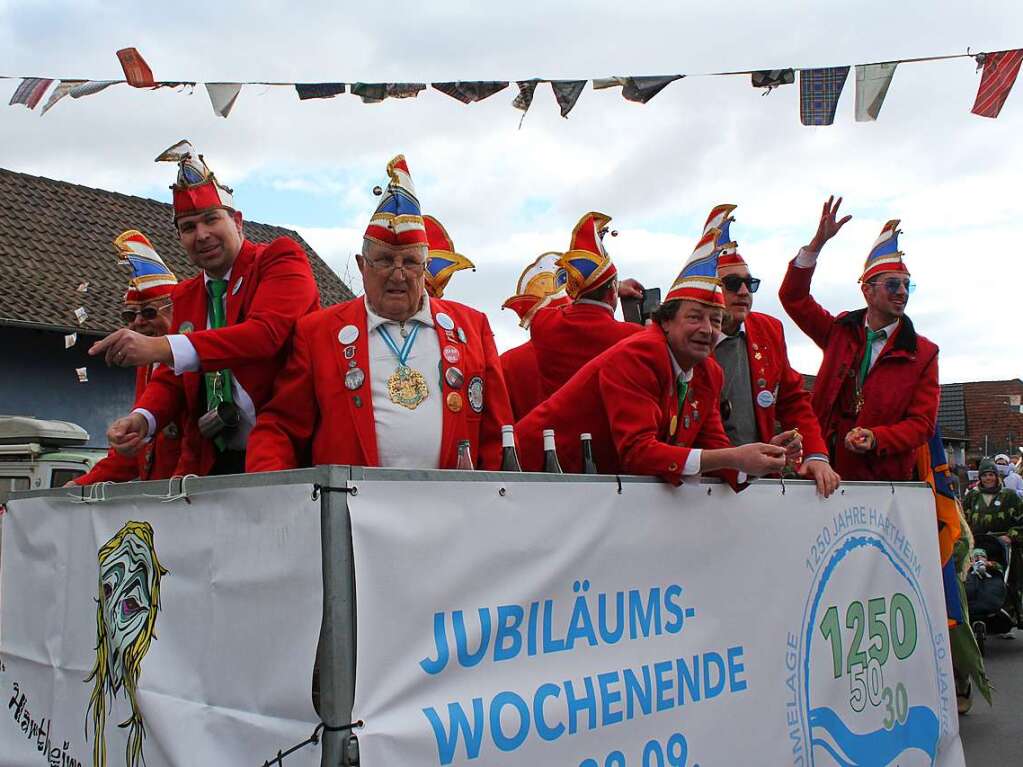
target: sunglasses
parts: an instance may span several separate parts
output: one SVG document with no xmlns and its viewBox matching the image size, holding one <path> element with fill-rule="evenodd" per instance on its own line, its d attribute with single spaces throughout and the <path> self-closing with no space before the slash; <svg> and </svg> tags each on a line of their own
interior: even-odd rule
<svg viewBox="0 0 1023 767">
<path fill-rule="evenodd" d="M 883 286 L 889 293 L 894 294 L 898 292 L 900 287 L 904 288 L 907 293 L 913 293 L 917 285 L 909 280 L 911 279 L 888 278 L 883 281 L 872 281 L 871 284 L 875 286 Z"/>
<path fill-rule="evenodd" d="M 125 325 L 131 325 L 139 314 L 144 320 L 151 321 L 157 318 L 160 311 L 168 307 L 166 305 L 159 307 L 144 307 L 140 310 L 136 311 L 132 310 L 125 310 L 120 314 Z"/>
<path fill-rule="evenodd" d="M 722 283 L 725 289 L 731 292 L 737 292 L 744 283 L 750 293 L 756 293 L 762 280 L 751 276 L 743 277 L 736 275 L 729 275 L 722 278 Z"/>
</svg>

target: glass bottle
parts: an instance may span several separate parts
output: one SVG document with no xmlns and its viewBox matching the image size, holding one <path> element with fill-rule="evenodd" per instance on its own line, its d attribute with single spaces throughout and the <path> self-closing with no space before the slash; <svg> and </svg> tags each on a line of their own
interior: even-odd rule
<svg viewBox="0 0 1023 767">
<path fill-rule="evenodd" d="M 518 472 L 522 471 L 517 454 L 514 438 L 514 427 L 511 425 L 506 425 L 502 427 L 502 458 L 501 471 Z"/>
<path fill-rule="evenodd" d="M 545 429 L 543 432 L 544 454 L 544 472 L 559 474 L 563 473 L 558 460 L 555 445 L 554 429 Z"/>
<path fill-rule="evenodd" d="M 474 468 L 471 453 L 471 445 L 469 440 L 461 440 L 458 445 L 458 449 L 456 469 L 461 470 L 473 470 Z"/>
<path fill-rule="evenodd" d="M 582 474 L 598 474 L 599 472 L 593 456 L 592 447 L 592 437 L 590 433 L 584 433 L 580 435 L 582 454 Z"/>
</svg>

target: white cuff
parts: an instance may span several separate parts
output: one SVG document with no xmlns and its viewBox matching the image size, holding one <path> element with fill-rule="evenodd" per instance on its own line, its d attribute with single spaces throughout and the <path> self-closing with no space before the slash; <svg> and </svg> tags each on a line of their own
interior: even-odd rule
<svg viewBox="0 0 1023 767">
<path fill-rule="evenodd" d="M 814 461 L 821 461 L 829 463 L 829 457 L 824 454 L 814 453 L 816 454 L 810 454 L 803 457 L 803 462 Z"/>
<path fill-rule="evenodd" d="M 174 373 L 179 376 L 185 372 L 195 372 L 199 370 L 200 364 L 197 352 L 187 336 L 180 334 L 174 334 L 166 336 L 171 348 Z"/>
<path fill-rule="evenodd" d="M 154 415 L 148 410 L 141 408 L 134 409 L 131 414 L 140 413 L 145 419 L 147 421 L 148 429 L 147 435 L 144 441 L 148 443 L 154 438 L 156 430 L 156 420 Z"/>
<path fill-rule="evenodd" d="M 701 469 L 701 461 L 702 449 L 690 449 L 687 459 L 682 469 L 682 476 L 694 476 L 699 474 Z"/>
<path fill-rule="evenodd" d="M 819 253 L 817 252 L 811 251 L 804 247 L 799 250 L 794 261 L 796 267 L 805 269 L 815 267 Z"/>
</svg>

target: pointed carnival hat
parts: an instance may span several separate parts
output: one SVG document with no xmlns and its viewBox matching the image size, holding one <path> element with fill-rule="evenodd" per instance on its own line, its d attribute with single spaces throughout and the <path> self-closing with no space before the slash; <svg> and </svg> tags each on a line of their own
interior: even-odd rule
<svg viewBox="0 0 1023 767">
<path fill-rule="evenodd" d="M 720 250 L 718 261 L 718 268 L 737 265 L 746 266 L 746 262 L 737 250 L 737 243 L 730 238 L 730 224 L 736 219 L 731 214 L 737 206 L 732 204 L 722 204 L 713 208 L 709 215 L 705 224 L 704 234 L 715 228 L 720 230 L 716 244 Z"/>
<path fill-rule="evenodd" d="M 128 303 L 140 303 L 171 293 L 177 284 L 176 276 L 171 272 L 146 236 L 137 230 L 127 230 L 114 239 L 113 244 L 119 260 L 129 265 L 132 275 L 124 300 Z"/>
<path fill-rule="evenodd" d="M 455 272 L 465 269 L 475 270 L 475 265 L 467 258 L 456 252 L 452 240 L 441 223 L 431 215 L 424 215 L 423 219 L 427 237 L 429 250 L 425 278 L 427 294 L 435 298 L 442 298 L 445 288 Z"/>
<path fill-rule="evenodd" d="M 904 254 L 898 249 L 898 235 L 902 232 L 897 228 L 901 220 L 895 219 L 887 222 L 882 229 L 865 262 L 863 273 L 859 281 L 866 282 L 879 274 L 887 272 L 897 272 L 909 275 L 909 271 L 904 264 L 902 258 Z"/>
<path fill-rule="evenodd" d="M 156 162 L 176 162 L 179 166 L 176 182 L 170 187 L 173 192 L 174 219 L 214 209 L 225 209 L 234 210 L 233 194 L 232 189 L 219 183 L 203 158 L 187 140 L 182 140 L 167 149 L 156 158 Z"/>
<path fill-rule="evenodd" d="M 664 302 L 675 300 L 689 300 L 723 308 L 725 304 L 720 280 L 717 276 L 718 258 L 720 247 L 717 243 L 721 233 L 719 228 L 711 228 L 704 234 L 665 297 Z"/>
<path fill-rule="evenodd" d="M 573 231 L 569 250 L 563 254 L 557 263 L 567 274 L 566 292 L 574 300 L 582 295 L 605 285 L 617 277 L 617 269 L 604 248 L 602 241 L 611 220 L 610 216 L 597 212 L 589 212 L 580 219 Z"/>
<path fill-rule="evenodd" d="M 568 273 L 557 265 L 562 253 L 550 252 L 541 255 L 522 272 L 517 284 L 517 293 L 505 301 L 501 308 L 510 308 L 518 314 L 521 328 L 528 329 L 536 313 L 548 306 L 566 305 L 572 301 L 565 291 Z"/>
<path fill-rule="evenodd" d="M 388 163 L 387 170 L 389 181 L 387 188 L 381 192 L 375 189 L 375 193 L 382 194 L 382 198 L 368 225 L 364 237 L 384 245 L 399 246 L 420 244 L 428 246 L 427 234 L 420 206 L 405 158 L 399 154 Z"/>
</svg>

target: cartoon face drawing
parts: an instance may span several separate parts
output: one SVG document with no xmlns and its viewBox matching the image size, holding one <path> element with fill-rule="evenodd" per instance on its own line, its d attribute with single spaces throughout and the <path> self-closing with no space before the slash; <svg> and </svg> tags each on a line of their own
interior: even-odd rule
<svg viewBox="0 0 1023 767">
<path fill-rule="evenodd" d="M 104 639 L 106 644 L 107 664 L 107 677 L 112 693 L 116 695 L 123 684 L 125 672 L 125 655 L 145 630 L 152 609 L 153 555 L 143 539 L 136 534 L 129 534 L 123 538 L 100 569 L 101 598 L 100 602 L 106 629 Z"/>
</svg>

